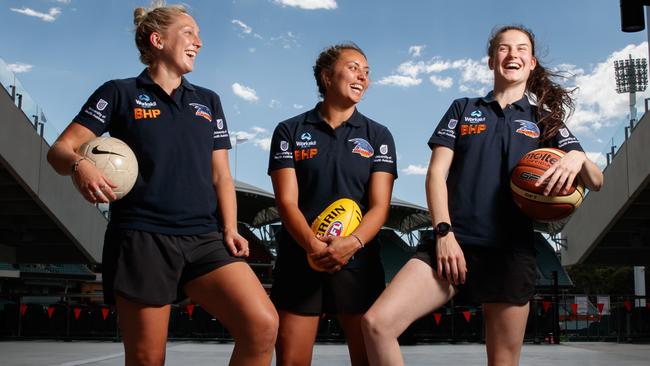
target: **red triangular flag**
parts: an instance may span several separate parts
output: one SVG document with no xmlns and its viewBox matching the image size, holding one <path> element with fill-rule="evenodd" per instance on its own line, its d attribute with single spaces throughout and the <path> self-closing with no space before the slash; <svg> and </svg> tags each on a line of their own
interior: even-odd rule
<svg viewBox="0 0 650 366">
<path fill-rule="evenodd" d="M 47 311 L 49 319 L 50 318 L 51 318 L 55 310 L 55 307 L 53 306 L 48 306 Z"/>
<path fill-rule="evenodd" d="M 552 304 L 551 301 L 543 301 L 543 309 L 544 313 L 548 312 L 548 311 Z"/>
<path fill-rule="evenodd" d="M 597 306 L 599 314 L 602 315 L 603 310 L 604 308 L 604 304 L 602 303 L 598 303 Z"/>
<path fill-rule="evenodd" d="M 440 313 L 433 313 L 436 325 L 439 325 L 441 320 L 442 314 Z"/>
<path fill-rule="evenodd" d="M 626 307 L 627 312 L 631 312 L 632 310 L 632 302 L 629 300 L 625 300 L 624 303 L 625 309 Z"/>
<path fill-rule="evenodd" d="M 186 309 L 188 313 L 190 318 L 192 318 L 193 313 L 195 305 L 193 304 L 187 304 L 186 307 Z"/>
<path fill-rule="evenodd" d="M 27 304 L 20 304 L 20 312 L 21 316 L 24 316 L 26 312 L 27 308 Z"/>
<path fill-rule="evenodd" d="M 463 314 L 467 322 L 468 322 L 469 324 L 471 315 L 470 311 L 466 310 L 467 311 L 463 311 Z"/>
<path fill-rule="evenodd" d="M 73 309 L 74 313 L 75 320 L 78 320 L 80 315 L 81 309 L 76 307 Z"/>
<path fill-rule="evenodd" d="M 102 308 L 101 310 L 103 319 L 106 320 L 109 313 L 109 309 L 107 308 Z"/>
<path fill-rule="evenodd" d="M 577 309 L 578 305 L 576 303 L 572 303 L 574 304 L 571 304 L 572 313 L 575 314 L 577 314 Z"/>
</svg>

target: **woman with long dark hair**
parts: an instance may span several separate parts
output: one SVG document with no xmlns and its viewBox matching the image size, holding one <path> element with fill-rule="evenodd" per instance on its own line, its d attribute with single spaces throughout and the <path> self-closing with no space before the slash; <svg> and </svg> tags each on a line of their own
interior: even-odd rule
<svg viewBox="0 0 650 366">
<path fill-rule="evenodd" d="M 442 306 L 457 294 L 468 301 L 482 305 L 485 322 L 485 333 L 488 365 L 518 365 L 529 308 L 529 299 L 535 290 L 536 266 L 532 220 L 519 211 L 510 196 L 509 186 L 510 174 L 523 154 L 540 147 L 555 147 L 566 151 L 566 155 L 556 163 L 537 181 L 537 185 L 546 185 L 544 194 L 555 194 L 567 190 L 578 176 L 590 190 L 599 190 L 603 183 L 602 172 L 586 156 L 577 140 L 564 125 L 565 111 L 573 105 L 570 93 L 552 80 L 553 75 L 540 65 L 535 55 L 535 40 L 532 32 L 521 26 L 506 26 L 496 30 L 490 38 L 488 46 L 488 64 L 494 75 L 494 89 L 485 97 L 456 99 L 436 128 L 428 143 L 432 150 L 426 181 L 427 200 L 436 240 L 429 240 L 420 245 L 416 254 L 399 272 L 384 292 L 364 317 L 363 328 L 370 361 L 374 365 L 403 365 L 397 338 L 412 322 Z"/>
</svg>

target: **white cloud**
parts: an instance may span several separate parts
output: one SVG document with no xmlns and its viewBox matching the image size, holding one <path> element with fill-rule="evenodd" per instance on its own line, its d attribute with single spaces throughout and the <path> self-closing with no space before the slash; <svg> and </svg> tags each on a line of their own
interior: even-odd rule
<svg viewBox="0 0 650 366">
<path fill-rule="evenodd" d="M 270 151 L 271 141 L 271 137 L 268 137 L 264 138 L 256 139 L 254 142 L 255 145 L 259 147 L 263 150 L 266 151 Z"/>
<path fill-rule="evenodd" d="M 440 78 L 435 75 L 431 75 L 429 79 L 430 79 L 431 83 L 437 86 L 439 90 L 448 89 L 453 85 L 453 81 L 452 77 Z"/>
<path fill-rule="evenodd" d="M 298 109 L 303 109 L 304 107 L 304 106 L 299 104 L 295 104 L 294 103 L 293 108 Z"/>
<path fill-rule="evenodd" d="M 377 84 L 382 85 L 391 85 L 403 87 L 409 87 L 419 85 L 423 80 L 409 76 L 399 75 L 392 75 L 383 78 L 378 81 L 377 80 Z"/>
<path fill-rule="evenodd" d="M 407 168 L 405 168 L 401 169 L 402 172 L 407 175 L 426 175 L 427 171 L 427 166 L 409 164 Z"/>
<path fill-rule="evenodd" d="M 66 4 L 66 5 L 71 3 L 71 0 L 54 0 L 54 1 L 62 4 Z"/>
<path fill-rule="evenodd" d="M 632 44 L 610 54 L 606 60 L 593 66 L 590 71 L 578 70 L 571 79 L 569 87 L 579 87 L 573 96 L 576 102 L 576 108 L 574 114 L 568 119 L 567 124 L 574 132 L 585 132 L 592 133 L 596 130 L 617 124 L 626 119 L 629 113 L 629 94 L 617 94 L 616 89 L 614 68 L 613 64 L 615 60 L 627 59 L 631 53 L 633 58 L 646 58 L 648 53 L 647 42 L 636 45 Z M 643 96 L 637 92 L 637 109 L 643 108 Z M 637 117 L 641 116 L 640 112 Z"/>
<path fill-rule="evenodd" d="M 240 27 L 242 32 L 245 34 L 249 34 L 252 33 L 252 28 L 241 21 L 237 19 L 233 19 L 232 22 L 232 24 L 234 24 Z"/>
<path fill-rule="evenodd" d="M 427 61 L 419 61 L 409 60 L 400 64 L 396 70 L 396 74 L 382 78 L 379 82 L 380 85 L 392 85 L 405 87 L 409 87 L 419 85 L 421 75 L 426 75 L 435 74 L 447 71 L 453 71 L 458 74 L 460 80 L 459 91 L 474 90 L 482 90 L 484 86 L 492 84 L 493 74 L 487 65 L 487 56 L 479 60 L 468 59 L 446 60 L 439 57 L 435 57 Z M 449 76 L 443 78 L 436 75 L 430 75 L 429 80 L 440 90 L 451 88 L 454 78 Z M 414 55 L 422 50 L 412 51 L 412 47 L 425 47 L 423 46 L 411 46 L 409 52 Z"/>
<path fill-rule="evenodd" d="M 50 8 L 48 13 L 44 13 L 36 11 L 30 8 L 24 7 L 20 9 L 14 8 L 10 8 L 10 10 L 21 14 L 38 18 L 46 22 L 54 22 L 61 13 L 61 8 Z"/>
<path fill-rule="evenodd" d="M 295 47 L 299 47 L 300 45 L 297 40 L 296 36 L 293 32 L 289 31 L 287 32 L 274 37 L 269 38 L 272 42 L 280 44 L 282 48 L 286 49 L 290 49 Z"/>
<path fill-rule="evenodd" d="M 311 10 L 321 9 L 330 10 L 337 8 L 337 4 L 335 0 L 274 0 L 274 3 L 279 5 L 286 6 L 294 7 L 302 9 Z"/>
<path fill-rule="evenodd" d="M 234 94 L 243 99 L 250 102 L 255 102 L 259 100 L 259 98 L 256 93 L 256 91 L 252 88 L 242 85 L 238 83 L 233 83 L 232 86 L 232 90 Z"/>
<path fill-rule="evenodd" d="M 280 101 L 273 99 L 269 102 L 269 103 L 268 107 L 273 109 L 281 107 L 281 105 Z"/>
<path fill-rule="evenodd" d="M 33 65 L 26 64 L 20 63 L 14 63 L 12 64 L 8 64 L 7 66 L 9 70 L 15 73 L 24 73 L 32 71 Z"/>
<path fill-rule="evenodd" d="M 234 146 L 237 141 L 238 146 L 239 145 L 250 143 L 249 142 L 265 151 L 269 151 L 271 142 L 271 136 L 268 130 L 264 128 L 255 126 L 248 131 L 232 131 L 230 135 L 231 143 Z"/>
<path fill-rule="evenodd" d="M 409 55 L 411 55 L 413 57 L 418 57 L 421 55 L 421 51 L 427 46 L 423 45 L 414 45 L 409 47 Z"/>
</svg>

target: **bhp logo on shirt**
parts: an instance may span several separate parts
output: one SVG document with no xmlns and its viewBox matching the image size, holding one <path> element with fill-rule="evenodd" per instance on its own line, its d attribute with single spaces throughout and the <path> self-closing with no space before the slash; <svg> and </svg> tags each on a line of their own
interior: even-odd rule
<svg viewBox="0 0 650 366">
<path fill-rule="evenodd" d="M 138 108 L 134 108 L 134 119 L 138 120 L 141 119 L 154 119 L 158 117 L 161 113 L 161 109 L 152 109 Z"/>
<path fill-rule="evenodd" d="M 460 134 L 461 136 L 468 135 L 477 135 L 482 133 L 486 131 L 487 129 L 487 125 L 485 124 L 472 124 L 468 125 L 464 124 L 460 126 Z"/>
</svg>

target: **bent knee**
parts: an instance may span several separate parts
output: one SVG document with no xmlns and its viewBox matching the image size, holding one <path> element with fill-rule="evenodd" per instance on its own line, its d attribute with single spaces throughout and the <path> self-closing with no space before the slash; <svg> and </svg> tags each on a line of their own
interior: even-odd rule
<svg viewBox="0 0 650 366">
<path fill-rule="evenodd" d="M 393 334 L 395 333 L 391 328 L 391 323 L 384 317 L 379 313 L 371 309 L 367 312 L 363 316 L 361 320 L 361 327 L 364 335 L 372 337 L 396 337 L 400 334 Z"/>
<path fill-rule="evenodd" d="M 258 313 L 254 318 L 249 321 L 244 332 L 242 332 L 240 337 L 236 338 L 247 338 L 241 340 L 245 342 L 248 348 L 253 348 L 259 352 L 267 352 L 273 350 L 277 336 L 279 324 L 279 318 L 275 310 L 262 313 Z"/>
</svg>

